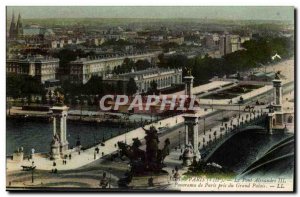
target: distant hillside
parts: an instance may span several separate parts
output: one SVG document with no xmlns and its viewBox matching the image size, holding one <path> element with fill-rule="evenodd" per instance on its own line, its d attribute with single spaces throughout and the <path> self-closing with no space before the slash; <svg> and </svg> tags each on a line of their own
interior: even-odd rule
<svg viewBox="0 0 300 197">
<path fill-rule="evenodd" d="M 24 26 L 25 25 L 33 24 L 37 24 L 49 27 L 82 25 L 83 26 L 99 26 L 97 27 L 114 26 L 131 24 L 150 25 L 156 24 L 159 25 L 169 25 L 176 24 L 187 25 L 185 24 L 194 25 L 210 25 L 231 26 L 231 25 L 238 26 L 247 26 L 257 28 L 263 27 L 273 28 L 277 29 L 282 28 L 290 27 L 292 25 L 287 22 L 281 21 L 248 20 L 233 20 L 211 19 L 202 19 L 190 18 L 192 19 L 184 18 L 171 19 L 169 18 L 162 19 L 146 18 L 56 18 L 40 19 L 23 19 Z M 8 21 L 8 26 L 10 22 Z"/>
</svg>

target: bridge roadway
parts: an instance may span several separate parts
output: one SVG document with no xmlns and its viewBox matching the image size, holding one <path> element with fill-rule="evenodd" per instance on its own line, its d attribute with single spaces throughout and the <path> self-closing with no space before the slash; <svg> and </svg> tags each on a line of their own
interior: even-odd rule
<svg viewBox="0 0 300 197">
<path fill-rule="evenodd" d="M 244 111 L 246 106 L 248 105 L 242 104 L 213 104 L 214 105 L 208 104 L 201 104 L 201 107 L 206 108 L 212 108 L 213 106 L 213 109 L 221 110 L 232 111 Z M 265 109 L 268 106 L 264 104 L 265 105 L 259 105 L 255 106 L 255 110 Z"/>
<path fill-rule="evenodd" d="M 222 110 L 220 110 L 213 113 L 212 113 L 200 118 L 199 125 L 199 136 L 201 136 L 205 133 L 203 132 L 204 128 L 204 123 L 205 125 L 205 130 L 207 131 L 221 124 L 222 120 L 222 116 L 223 117 L 231 118 L 238 115 L 239 111 L 237 110 L 232 110 L 228 111 Z M 165 139 L 169 138 L 171 142 L 170 147 L 173 148 L 178 147 L 180 141 L 180 145 L 184 144 L 185 137 L 184 132 L 185 131 L 184 124 L 181 124 L 171 128 L 160 135 L 159 139 L 161 143 L 160 142 L 160 146 L 163 146 L 163 143 Z M 246 105 L 255 105 L 255 103 L 257 99 L 261 102 L 263 102 L 267 104 L 271 103 L 274 99 L 273 98 L 273 94 L 270 94 L 270 92 L 266 92 L 262 94 L 252 98 L 245 102 L 244 105 L 241 105 L 240 110 L 240 114 L 245 113 L 243 109 L 244 109 Z M 289 94 L 293 85 L 293 83 L 289 83 L 289 84 L 283 86 L 283 96 Z M 260 106 L 255 106 L 255 111 Z M 181 131 L 181 134 L 179 134 L 179 131 Z M 201 139 L 199 141 L 202 143 Z"/>
</svg>

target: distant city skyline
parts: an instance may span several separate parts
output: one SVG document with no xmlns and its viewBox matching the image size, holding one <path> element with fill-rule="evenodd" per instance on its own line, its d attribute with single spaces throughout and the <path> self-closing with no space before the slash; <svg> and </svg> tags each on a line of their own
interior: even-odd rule
<svg viewBox="0 0 300 197">
<path fill-rule="evenodd" d="M 7 18 L 10 19 L 14 11 L 15 15 L 21 13 L 22 17 L 26 19 L 37 18 L 155 18 L 159 19 L 162 18 L 188 18 L 211 19 L 238 20 L 269 20 L 290 21 L 294 21 L 294 7 L 290 6 L 284 6 L 280 7 L 276 6 L 258 6 L 260 7 L 234 6 L 228 7 L 202 6 L 173 6 L 130 6 L 7 6 Z"/>
</svg>

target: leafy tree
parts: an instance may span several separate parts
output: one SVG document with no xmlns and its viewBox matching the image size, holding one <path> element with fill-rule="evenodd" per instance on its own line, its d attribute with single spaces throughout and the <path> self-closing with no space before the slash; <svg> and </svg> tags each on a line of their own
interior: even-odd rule
<svg viewBox="0 0 300 197">
<path fill-rule="evenodd" d="M 7 96 L 13 97 L 14 98 L 27 97 L 31 95 L 42 95 L 43 91 L 44 93 L 44 89 L 43 87 L 40 83 L 35 77 L 29 76 L 18 75 L 12 74 L 8 74 L 7 77 Z"/>
<path fill-rule="evenodd" d="M 130 78 L 127 84 L 127 94 L 131 96 L 132 95 L 136 93 L 138 89 L 137 85 L 134 79 L 132 78 Z"/>
<path fill-rule="evenodd" d="M 105 84 L 103 82 L 102 77 L 96 76 L 92 76 L 90 80 L 85 84 L 83 86 L 82 93 L 86 94 L 87 95 L 94 95 L 98 94 L 103 95 L 104 93 L 104 86 Z"/>
<path fill-rule="evenodd" d="M 151 63 L 146 59 L 144 60 L 139 60 L 135 63 L 134 68 L 135 66 L 136 70 L 145 70 L 151 67 Z"/>
<path fill-rule="evenodd" d="M 66 48 L 65 48 L 53 54 L 53 57 L 59 58 L 60 60 L 59 64 L 60 68 L 61 69 L 65 71 L 63 72 L 68 72 L 69 66 L 68 68 L 68 64 L 72 61 L 76 60 L 77 57 L 83 58 L 81 57 L 87 57 L 88 55 L 87 53 L 86 55 L 84 51 L 80 49 L 74 50 Z"/>
<path fill-rule="evenodd" d="M 152 82 L 151 80 L 150 87 L 147 93 L 150 95 L 154 94 L 157 95 L 159 94 L 159 92 L 157 88 L 158 86 L 156 82 L 156 81 L 153 80 Z"/>
</svg>

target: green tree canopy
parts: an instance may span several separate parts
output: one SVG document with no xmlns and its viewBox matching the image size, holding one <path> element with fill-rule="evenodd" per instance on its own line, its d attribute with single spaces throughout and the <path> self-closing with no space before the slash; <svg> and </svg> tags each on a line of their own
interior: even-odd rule
<svg viewBox="0 0 300 197">
<path fill-rule="evenodd" d="M 132 78 L 130 78 L 127 84 L 127 94 L 131 96 L 132 95 L 136 93 L 138 89 L 137 85 L 134 79 Z"/>
</svg>

